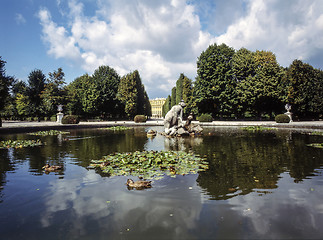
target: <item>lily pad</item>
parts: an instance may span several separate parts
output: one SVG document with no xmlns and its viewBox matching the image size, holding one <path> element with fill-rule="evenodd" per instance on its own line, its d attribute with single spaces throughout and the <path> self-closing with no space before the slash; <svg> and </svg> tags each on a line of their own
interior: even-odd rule
<svg viewBox="0 0 323 240">
<path fill-rule="evenodd" d="M 310 135 L 318 135 L 323 136 L 323 130 L 322 132 L 320 131 L 313 131 L 315 132 L 311 132 Z"/>
<path fill-rule="evenodd" d="M 311 144 L 307 144 L 307 146 L 318 148 L 322 148 L 323 150 L 323 143 L 313 143 Z"/>
<path fill-rule="evenodd" d="M 133 129 L 131 127 L 119 126 L 115 126 L 111 127 L 105 128 L 100 128 L 104 130 L 108 130 L 119 131 L 128 130 Z"/>
<path fill-rule="evenodd" d="M 129 176 L 127 175 L 142 177 L 145 179 L 153 179 L 157 180 L 162 178 L 166 175 L 174 177 L 178 175 L 195 174 L 200 171 L 205 171 L 208 167 L 208 162 L 205 161 L 200 157 L 191 153 L 180 151 L 135 151 L 137 152 L 120 153 L 116 153 L 105 156 L 99 160 L 92 160 L 89 167 L 94 168 L 98 168 L 110 176 Z"/>
<path fill-rule="evenodd" d="M 254 131 L 258 131 L 273 130 L 277 130 L 277 128 L 268 127 L 258 126 L 248 126 L 244 127 L 241 127 L 242 130 L 251 131 L 256 132 Z"/>
<path fill-rule="evenodd" d="M 43 145 L 43 144 L 40 139 L 36 139 L 38 140 L 11 140 L 1 141 L 0 144 L 0 149 L 16 148 L 31 147 L 39 146 Z"/>
<path fill-rule="evenodd" d="M 31 133 L 27 133 L 30 135 L 41 136 L 52 136 L 62 134 L 70 134 L 70 132 L 66 132 L 57 130 L 51 130 L 47 131 L 39 131 Z"/>
</svg>

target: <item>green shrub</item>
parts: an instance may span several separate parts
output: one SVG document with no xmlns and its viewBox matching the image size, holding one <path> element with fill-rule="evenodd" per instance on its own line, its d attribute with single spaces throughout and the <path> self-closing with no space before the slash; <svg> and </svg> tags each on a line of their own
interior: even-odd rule
<svg viewBox="0 0 323 240">
<path fill-rule="evenodd" d="M 79 117 L 75 115 L 65 115 L 62 119 L 62 124 L 78 124 L 79 122 Z"/>
<path fill-rule="evenodd" d="M 0 117 L 0 127 L 2 127 L 2 119 Z"/>
<path fill-rule="evenodd" d="M 57 121 L 57 117 L 58 116 L 54 115 L 50 117 L 50 121 L 55 122 Z"/>
<path fill-rule="evenodd" d="M 286 114 L 280 114 L 276 116 L 275 119 L 276 123 L 289 123 L 290 121 L 289 115 L 288 117 Z"/>
<path fill-rule="evenodd" d="M 146 116 L 142 115 L 136 115 L 134 118 L 134 122 L 137 123 L 146 122 Z"/>
<path fill-rule="evenodd" d="M 202 114 L 196 119 L 200 122 L 212 122 L 213 120 L 212 115 L 208 113 L 203 113 L 205 114 Z"/>
</svg>

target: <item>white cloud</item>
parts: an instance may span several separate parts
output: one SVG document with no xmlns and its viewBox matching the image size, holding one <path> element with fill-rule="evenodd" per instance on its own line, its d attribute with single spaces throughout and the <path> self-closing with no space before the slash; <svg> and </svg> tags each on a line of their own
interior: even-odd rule
<svg viewBox="0 0 323 240">
<path fill-rule="evenodd" d="M 76 45 L 75 38 L 72 36 L 67 36 L 67 32 L 65 28 L 57 26 L 51 19 L 51 16 L 47 9 L 43 9 L 39 11 L 39 16 L 43 30 L 43 39 L 49 43 L 49 48 L 48 53 L 53 56 L 57 58 L 66 58 L 76 60 L 80 57 L 80 52 Z"/>
<path fill-rule="evenodd" d="M 18 13 L 17 12 L 15 16 L 15 20 L 17 24 L 18 25 L 22 25 L 26 24 L 26 20 L 22 14 Z"/>
<path fill-rule="evenodd" d="M 69 10 L 68 23 L 64 26 L 60 26 L 53 21 L 48 11 L 43 9 L 38 12 L 43 28 L 44 41 L 50 44 L 48 53 L 58 58 L 67 58 L 80 62 L 83 69 L 88 72 L 92 72 L 101 65 L 108 65 L 114 68 L 122 75 L 134 70 L 138 69 L 147 91 L 157 97 L 157 92 L 161 93 L 160 97 L 167 95 L 182 71 L 191 78 L 195 78 L 196 70 L 196 58 L 212 41 L 211 35 L 201 31 L 199 18 L 194 12 L 194 6 L 186 4 L 185 0 L 149 1 L 130 1 L 122 0 L 118 1 L 106 0 L 99 0 L 95 16 L 85 16 L 86 6 L 75 0 L 68 1 Z"/>
<path fill-rule="evenodd" d="M 240 18 L 234 23 L 230 25 L 225 33 L 217 37 L 217 43 L 225 43 L 237 49 L 245 47 L 251 50 L 269 50 L 275 53 L 280 64 L 287 66 L 295 59 L 309 60 L 316 51 L 323 53 L 323 33 L 322 29 L 323 25 L 323 6 L 320 1 L 314 0 L 308 0 L 305 5 L 304 1 L 285 0 L 287 1 L 271 0 L 268 1 L 260 0 L 248 2 L 246 15 Z"/>
<path fill-rule="evenodd" d="M 150 97 L 164 97 L 168 95 L 180 73 L 184 73 L 194 81 L 196 74 L 196 61 L 200 54 L 212 43 L 224 43 L 236 49 L 243 47 L 253 50 L 267 50 L 275 53 L 280 64 L 287 66 L 296 58 L 306 61 L 316 67 L 321 64 L 319 61 L 323 52 L 323 5 L 317 0 L 309 0 L 305 3 L 300 0 L 265 0 L 246 1 L 235 0 L 221 1 L 205 0 L 201 1 L 171 0 L 139 1 L 117 0 L 102 0 L 81 2 L 77 0 L 56 0 L 63 19 L 59 24 L 53 21 L 48 10 L 42 9 L 38 12 L 43 31 L 43 38 L 49 47 L 48 53 L 56 58 L 62 58 L 70 60 L 80 66 L 90 74 L 101 65 L 108 65 L 114 68 L 122 75 L 138 69 Z M 87 10 L 90 3 L 92 11 Z M 217 36 L 213 34 L 222 34 Z"/>
</svg>

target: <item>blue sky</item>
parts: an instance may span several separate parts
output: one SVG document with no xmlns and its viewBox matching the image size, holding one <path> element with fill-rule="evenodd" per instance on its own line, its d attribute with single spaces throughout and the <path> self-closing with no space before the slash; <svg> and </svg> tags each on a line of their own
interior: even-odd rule
<svg viewBox="0 0 323 240">
<path fill-rule="evenodd" d="M 294 59 L 300 59 L 317 68 L 323 69 L 323 0 L 317 0 L 204 0 L 67 0 L 1 0 L 0 15 L 0 55 L 6 62 L 6 74 L 26 81 L 30 72 L 35 69 L 41 69 L 46 75 L 62 66 L 67 83 L 86 73 L 90 74 L 101 65 L 107 65 L 114 68 L 121 76 L 137 69 L 140 73 L 143 82 L 150 98 L 167 96 L 182 72 L 193 80 L 196 76 L 196 61 L 200 54 L 211 44 L 215 43 L 219 44 L 224 43 L 238 50 L 242 47 L 252 50 L 265 50 L 274 52 L 281 66 L 289 66 Z"/>
</svg>

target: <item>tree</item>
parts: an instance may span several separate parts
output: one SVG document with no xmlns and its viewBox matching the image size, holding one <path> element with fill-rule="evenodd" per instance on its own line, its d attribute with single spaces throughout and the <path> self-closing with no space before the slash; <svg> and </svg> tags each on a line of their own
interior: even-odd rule
<svg viewBox="0 0 323 240">
<path fill-rule="evenodd" d="M 168 97 L 167 97 L 165 102 L 162 108 L 162 114 L 164 118 L 165 116 L 171 108 L 171 98 L 169 94 Z"/>
<path fill-rule="evenodd" d="M 30 104 L 32 105 L 32 110 L 30 113 L 35 116 L 40 117 L 43 111 L 42 110 L 42 100 L 41 95 L 45 88 L 46 78 L 46 77 L 41 70 L 37 69 L 35 69 L 29 74 L 28 79 L 28 87 L 27 94 L 30 100 Z"/>
<path fill-rule="evenodd" d="M 3 113 L 3 115 L 10 119 L 15 119 L 20 118 L 21 120 L 23 116 L 19 115 L 17 108 L 16 102 L 17 94 L 19 93 L 26 96 L 26 90 L 27 88 L 26 83 L 20 80 L 13 78 L 9 96 L 7 99 L 5 107 Z"/>
<path fill-rule="evenodd" d="M 20 118 L 22 119 L 28 116 L 31 109 L 30 108 L 30 101 L 28 97 L 29 96 L 24 95 L 20 93 L 17 93 L 15 100 L 15 101 L 17 112 Z"/>
<path fill-rule="evenodd" d="M 121 78 L 118 90 L 118 98 L 124 106 L 124 111 L 126 115 L 129 119 L 133 118 L 136 115 L 137 111 L 137 104 L 138 92 L 136 79 L 137 77 L 138 71 L 133 71 L 135 72 L 130 73 L 125 76 Z"/>
<path fill-rule="evenodd" d="M 247 111 L 251 112 L 259 116 L 263 113 L 267 113 L 269 114 L 281 112 L 283 105 L 283 99 L 285 94 L 283 86 L 282 77 L 284 72 L 277 62 L 274 53 L 267 51 L 260 51 L 252 52 L 244 48 L 237 51 L 233 57 L 232 66 L 235 78 L 237 82 L 236 90 L 237 98 L 237 107 L 236 105 L 237 115 L 242 116 Z"/>
<path fill-rule="evenodd" d="M 279 113 L 283 108 L 283 101 L 284 90 L 282 87 L 282 79 L 283 73 L 282 69 L 277 62 L 275 54 L 269 51 L 256 51 L 255 56 L 254 54 L 256 67 L 255 73 L 257 74 L 252 79 L 253 82 L 249 85 L 253 88 L 249 89 L 253 94 L 254 103 L 253 101 L 253 107 L 259 115 L 263 112 L 270 114 L 275 113 Z"/>
<path fill-rule="evenodd" d="M 142 115 L 151 116 L 151 107 L 148 96 L 142 83 L 138 70 L 133 71 L 135 72 L 130 73 L 125 76 L 121 78 L 118 90 L 118 98 L 124 106 L 124 111 L 127 117 L 131 119 L 136 115 Z"/>
<path fill-rule="evenodd" d="M 183 87 L 184 75 L 185 74 L 181 73 L 179 78 L 176 82 L 176 104 L 178 104 L 183 98 Z"/>
<path fill-rule="evenodd" d="M 235 52 L 234 49 L 224 44 L 219 45 L 213 44 L 208 47 L 206 51 L 202 52 L 197 62 L 197 73 L 198 75 L 195 83 L 194 92 L 195 100 L 200 113 L 213 113 L 213 115 L 221 114 L 219 116 L 230 115 L 233 111 L 235 99 L 236 101 L 235 90 L 236 82 L 233 76 L 231 65 L 232 58 Z"/>
<path fill-rule="evenodd" d="M 288 87 L 288 97 L 287 101 L 292 105 L 292 112 L 302 118 L 318 117 L 322 113 L 323 105 L 322 99 L 323 85 L 323 74 L 321 70 L 314 69 L 311 65 L 304 63 L 300 60 L 294 60 L 288 69 L 286 74 L 289 86 Z"/>
<path fill-rule="evenodd" d="M 59 70 L 48 73 L 49 77 L 48 82 L 45 86 L 45 88 L 43 92 L 42 90 L 41 97 L 43 105 L 43 110 L 45 113 L 45 115 L 50 116 L 54 115 L 57 111 L 57 106 L 61 104 L 65 104 L 66 102 L 66 93 L 64 90 L 63 86 L 65 83 L 65 79 L 64 77 L 65 75 L 61 67 L 57 69 Z"/>
<path fill-rule="evenodd" d="M 250 99 L 252 98 L 250 90 L 248 88 L 250 80 L 255 77 L 256 73 L 255 72 L 256 67 L 255 63 L 255 59 L 254 57 L 255 53 L 251 51 L 244 48 L 239 49 L 234 55 L 232 59 L 232 68 L 235 79 L 237 83 L 236 90 L 237 99 L 236 112 L 235 110 L 237 116 L 242 117 L 246 111 L 253 111 L 252 107 L 250 103 Z"/>
<path fill-rule="evenodd" d="M 92 76 L 93 81 L 97 84 L 98 97 L 99 96 L 97 104 L 99 105 L 98 108 L 99 114 L 104 117 L 116 115 L 120 110 L 120 102 L 117 98 L 118 88 L 120 81 L 120 77 L 114 69 L 108 66 L 101 66 L 96 70 Z"/>
<path fill-rule="evenodd" d="M 11 85 L 12 85 L 14 78 L 9 76 L 6 76 L 5 69 L 5 67 L 6 61 L 3 61 L 1 55 L 0 57 L 0 111 L 3 110 L 7 99 L 9 96 L 9 90 Z"/>
<path fill-rule="evenodd" d="M 171 106 L 172 108 L 175 104 L 176 106 L 176 87 L 173 87 L 171 93 Z"/>
<path fill-rule="evenodd" d="M 69 98 L 68 110 L 73 113 L 78 115 L 82 115 L 86 117 L 95 117 L 99 116 L 102 118 L 107 118 L 115 116 L 119 114 L 124 109 L 121 109 L 121 104 L 117 97 L 119 82 L 120 84 L 120 78 L 116 71 L 112 68 L 108 66 L 101 66 L 95 70 L 92 76 L 86 74 L 76 79 L 71 83 L 67 87 Z"/>
<path fill-rule="evenodd" d="M 86 105 L 84 101 L 83 100 L 84 92 L 84 88 L 87 88 L 87 84 L 88 80 L 91 77 L 87 74 L 85 74 L 77 78 L 66 87 L 68 99 L 67 108 L 69 114 L 72 114 L 84 116 L 86 115 Z"/>
</svg>

